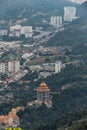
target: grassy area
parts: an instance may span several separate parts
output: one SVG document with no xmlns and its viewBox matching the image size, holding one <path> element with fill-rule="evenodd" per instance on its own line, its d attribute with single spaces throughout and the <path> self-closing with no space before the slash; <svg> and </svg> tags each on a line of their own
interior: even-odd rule
<svg viewBox="0 0 87 130">
<path fill-rule="evenodd" d="M 54 62 L 59 58 L 64 56 L 60 55 L 62 56 L 58 55 L 53 55 L 55 56 L 41 56 L 32 60 L 27 62 L 26 64 L 29 65 L 39 65 L 43 63 Z"/>
<path fill-rule="evenodd" d="M 49 62 L 54 62 L 51 60 L 55 60 L 55 58 L 51 56 L 41 56 L 37 58 L 36 58 L 33 60 L 27 62 L 27 65 L 35 65 L 39 64 L 46 63 L 46 59 L 49 59 Z"/>
</svg>

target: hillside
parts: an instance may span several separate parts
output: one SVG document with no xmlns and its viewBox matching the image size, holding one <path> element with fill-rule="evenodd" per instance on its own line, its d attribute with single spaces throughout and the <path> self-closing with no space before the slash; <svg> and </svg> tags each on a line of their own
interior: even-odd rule
<svg viewBox="0 0 87 130">
<path fill-rule="evenodd" d="M 86 3 L 77 8 L 79 12 L 78 15 L 81 17 L 75 21 L 74 21 L 67 26 L 63 32 L 59 32 L 50 40 L 46 44 L 46 46 L 50 45 L 51 46 L 55 46 L 53 45 L 60 46 L 69 46 L 73 49 L 68 53 L 65 53 L 64 56 L 70 58 L 70 59 L 79 60 L 79 64 L 73 65 L 71 64 L 66 66 L 61 72 L 62 73 L 55 74 L 43 80 L 47 83 L 51 90 L 51 92 L 53 104 L 52 108 L 48 108 L 43 104 L 42 106 L 38 107 L 36 105 L 29 107 L 27 105 L 27 101 L 31 101 L 36 99 L 36 91 L 34 91 L 41 82 L 41 80 L 34 82 L 34 77 L 32 76 L 38 76 L 29 72 L 22 80 L 26 79 L 30 81 L 27 85 L 30 87 L 28 88 L 24 85 L 26 84 L 21 84 L 18 82 L 10 84 L 9 83 L 8 89 L 3 92 L 0 92 L 0 94 L 4 95 L 10 91 L 14 96 L 13 100 L 9 103 L 4 103 L 0 105 L 0 114 L 8 113 L 12 107 L 21 106 L 25 106 L 25 110 L 18 112 L 18 116 L 20 117 L 20 127 L 26 130 L 65 130 L 66 127 L 67 129 L 68 130 L 82 130 L 86 130 L 87 128 L 87 122 L 86 124 L 87 118 L 87 65 L 87 17 Z M 1 0 L 0 3 L 0 17 L 1 21 L 3 19 L 7 20 L 16 19 L 28 18 L 29 22 L 33 21 L 37 19 L 31 18 L 34 13 L 35 16 L 38 12 L 42 12 L 42 14 L 50 13 L 56 10 L 60 13 L 59 14 L 63 11 L 64 6 L 71 5 L 73 4 L 67 0 L 53 0 L 55 1 L 49 0 L 18 0 L 12 1 L 14 0 Z M 60 56 L 60 61 L 65 59 L 62 59 Z"/>
<path fill-rule="evenodd" d="M 58 119 L 53 123 L 47 125 L 41 126 L 33 130 L 50 130 L 48 129 L 53 130 L 87 130 L 87 108 L 84 109 L 79 111 L 72 112 L 74 113 L 69 113 L 65 116 L 61 117 L 63 118 Z"/>
<path fill-rule="evenodd" d="M 52 45 L 56 46 L 55 45 L 57 46 L 62 45 L 62 46 L 69 45 L 75 48 L 72 50 L 77 53 L 78 53 L 79 48 L 82 52 L 86 53 L 87 48 L 83 47 L 85 46 L 85 43 L 87 43 L 87 35 L 86 37 L 87 31 L 87 8 L 86 10 L 87 6 L 87 3 L 85 3 L 81 5 L 82 6 L 77 7 L 77 15 L 79 18 L 68 25 L 67 28 L 65 25 L 65 30 L 61 32 L 58 32 L 53 38 L 49 40 L 47 45 L 54 46 Z"/>
<path fill-rule="evenodd" d="M 82 65 L 82 66 L 77 67 L 70 65 L 69 65 L 59 74 L 53 75 L 45 79 L 44 79 L 49 86 L 50 86 L 52 92 L 53 102 L 53 107 L 49 109 L 45 106 L 43 105 L 39 107 L 33 106 L 25 108 L 25 110 L 24 111 L 20 111 L 18 114 L 21 120 L 21 127 L 25 129 L 23 130 L 26 130 L 30 128 L 34 128 L 51 123 L 58 119 L 57 127 L 59 128 L 63 126 L 66 122 L 62 124 L 63 119 L 65 119 L 61 117 L 66 117 L 65 120 L 66 121 L 66 119 L 68 124 L 72 118 L 72 120 L 77 118 L 78 120 L 78 115 L 74 114 L 72 114 L 73 116 L 67 117 L 67 112 L 68 113 L 74 113 L 75 111 L 79 112 L 79 110 L 84 109 L 86 106 L 87 108 L 87 85 L 86 87 L 87 81 L 87 73 L 86 75 L 87 70 L 87 66 Z M 41 83 L 41 80 L 37 82 L 31 82 L 30 86 L 33 86 L 31 87 L 32 91 L 31 91 L 32 96 L 30 98 L 30 90 L 26 92 L 23 88 L 19 87 L 18 89 L 19 89 L 18 91 L 16 90 L 17 86 L 18 85 L 14 86 L 15 92 L 15 99 L 17 100 L 19 93 L 20 92 L 21 92 L 21 96 L 20 96 L 19 102 L 15 102 L 14 105 L 20 104 L 21 101 L 23 103 L 21 104 L 26 104 L 26 100 L 27 101 L 31 98 L 32 98 L 31 100 L 36 98 L 35 95 L 36 95 L 34 90 L 34 93 L 33 90 L 34 89 Z M 26 93 L 26 96 L 24 97 L 24 96 Z M 20 97 L 23 97 L 23 99 Z M 60 121 L 58 120 L 61 119 Z"/>
<path fill-rule="evenodd" d="M 53 11 L 55 8 L 55 10 L 57 9 L 61 9 L 61 6 L 63 10 L 63 6 L 65 6 L 69 4 L 69 5 L 73 4 L 67 0 L 61 0 L 63 1 L 59 0 L 58 1 L 56 0 L 53 1 L 49 0 L 41 0 L 43 1 L 39 0 L 31 0 L 33 1 L 29 0 L 24 1 L 26 0 L 14 0 L 16 1 L 10 0 L 1 0 L 0 3 L 0 19 L 13 18 L 15 18 L 19 16 L 22 12 L 23 11 L 24 11 L 23 14 L 24 15 L 28 17 L 32 15 L 30 14 L 34 14 L 38 11 L 46 12 Z"/>
<path fill-rule="evenodd" d="M 87 2 L 86 2 L 82 4 L 82 7 L 85 9 L 87 9 Z"/>
</svg>

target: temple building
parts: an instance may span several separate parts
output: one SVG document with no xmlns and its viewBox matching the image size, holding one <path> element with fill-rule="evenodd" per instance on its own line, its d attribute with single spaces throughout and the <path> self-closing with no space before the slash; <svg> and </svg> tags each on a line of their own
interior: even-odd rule
<svg viewBox="0 0 87 130">
<path fill-rule="evenodd" d="M 40 105 L 44 104 L 43 103 L 48 107 L 52 107 L 52 98 L 50 94 L 50 90 L 48 86 L 45 82 L 42 82 L 37 89 L 37 103 Z"/>
<path fill-rule="evenodd" d="M 17 114 L 18 111 L 23 109 L 21 108 L 23 107 L 18 107 L 16 108 L 12 108 L 12 110 L 7 114 L 9 115 L 1 115 L 0 118 L 0 126 L 12 127 L 16 127 L 20 125 L 20 120 Z"/>
</svg>

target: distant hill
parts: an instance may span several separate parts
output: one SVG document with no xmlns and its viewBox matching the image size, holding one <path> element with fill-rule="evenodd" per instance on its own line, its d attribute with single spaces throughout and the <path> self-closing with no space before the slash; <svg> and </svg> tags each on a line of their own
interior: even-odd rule
<svg viewBox="0 0 87 130">
<path fill-rule="evenodd" d="M 39 130 L 37 129 L 42 130 L 50 130 L 48 129 L 53 130 L 87 130 L 87 108 L 85 108 L 85 109 L 80 111 L 76 111 L 72 113 L 69 113 L 65 116 L 55 121 L 56 122 L 49 125 L 41 126 L 33 130 Z"/>
<path fill-rule="evenodd" d="M 81 5 L 84 9 L 87 9 L 87 1 Z"/>
<path fill-rule="evenodd" d="M 23 11 L 25 17 L 26 16 L 30 16 L 33 12 L 33 14 L 37 12 L 38 11 L 47 12 L 51 11 L 55 9 L 60 9 L 62 8 L 63 10 L 63 7 L 69 5 L 73 5 L 71 4 L 73 3 L 68 0 L 52 0 L 54 1 L 50 0 L 18 0 L 12 1 L 14 0 L 0 0 L 0 19 L 13 18 L 18 17 Z"/>
<path fill-rule="evenodd" d="M 24 130 L 28 130 L 28 129 L 33 127 L 34 128 L 29 130 L 66 130 L 64 129 L 58 129 L 56 128 L 60 128 L 64 126 L 68 127 L 73 125 L 74 121 L 80 120 L 83 118 L 87 118 L 87 72 L 87 65 L 83 66 L 77 67 L 70 65 L 63 70 L 62 70 L 60 74 L 53 75 L 45 79 L 46 82 L 49 86 L 52 92 L 52 95 L 53 107 L 49 109 L 47 109 L 45 105 L 40 106 L 40 107 L 30 106 L 26 108 L 25 109 L 24 111 L 20 111 L 18 114 L 20 118 L 21 122 L 21 126 Z M 31 82 L 32 88 L 38 85 L 39 83 L 39 81 L 35 82 Z M 65 86 L 65 83 L 67 87 L 67 84 L 71 85 L 70 88 L 65 88 L 65 90 L 62 89 L 62 86 Z M 41 126 L 43 125 L 46 127 L 41 127 L 37 129 L 33 129 L 37 127 Z M 26 96 L 22 99 L 25 100 L 21 102 L 24 102 L 27 97 Z M 80 129 L 69 129 L 72 130 L 80 130 Z M 25 92 L 23 94 L 25 95 Z M 16 103 L 15 101 L 14 105 Z M 46 124 L 48 124 L 47 127 Z M 52 125 L 48 126 L 50 124 Z M 84 130 L 82 128 L 81 130 Z M 17 92 L 16 94 L 18 94 Z M 55 121 L 56 119 L 56 123 Z M 25 127 L 26 125 L 26 129 Z M 55 127 L 56 129 L 54 129 Z M 24 89 L 23 90 L 24 92 Z M 80 111 L 81 110 L 83 111 Z M 70 114 L 67 114 L 68 113 Z"/>
<path fill-rule="evenodd" d="M 51 46 L 56 45 L 56 46 L 63 45 L 68 45 L 73 46 L 75 45 L 77 49 L 78 48 L 79 48 L 79 50 L 81 49 L 82 50 L 81 46 L 79 45 L 84 44 L 85 44 L 87 40 L 87 35 L 86 37 L 87 31 L 87 2 L 85 2 L 85 3 L 77 7 L 77 13 L 78 19 L 69 24 L 65 30 L 61 32 L 58 32 L 53 38 L 48 41 L 48 45 L 53 45 Z M 76 45 L 77 45 L 79 46 L 77 47 Z M 85 54 L 85 51 L 84 52 Z"/>
</svg>

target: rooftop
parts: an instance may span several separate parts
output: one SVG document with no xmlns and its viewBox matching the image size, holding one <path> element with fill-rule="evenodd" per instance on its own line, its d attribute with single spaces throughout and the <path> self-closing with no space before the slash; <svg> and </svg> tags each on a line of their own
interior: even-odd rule
<svg viewBox="0 0 87 130">
<path fill-rule="evenodd" d="M 42 82 L 37 89 L 38 92 L 49 92 L 50 90 L 48 86 L 45 82 Z"/>
</svg>

